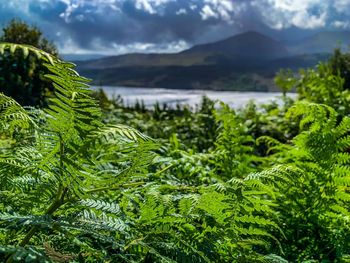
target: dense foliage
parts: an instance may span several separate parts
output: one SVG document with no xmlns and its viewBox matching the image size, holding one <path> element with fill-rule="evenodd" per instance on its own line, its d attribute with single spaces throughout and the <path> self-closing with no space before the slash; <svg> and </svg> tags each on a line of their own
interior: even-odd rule
<svg viewBox="0 0 350 263">
<path fill-rule="evenodd" d="M 1 44 L 0 51 L 35 56 L 49 72 L 46 76 L 54 85 L 55 92 L 45 109 L 25 108 L 3 93 L 0 97 L 0 261 L 9 262 L 274 262 L 350 262 L 349 200 L 350 173 L 349 136 L 350 124 L 347 93 L 342 76 L 328 64 L 320 65 L 317 69 L 304 71 L 296 78 L 289 72 L 283 72 L 277 79 L 285 91 L 297 87 L 300 97 L 296 102 L 284 96 L 282 105 L 272 103 L 258 107 L 252 103 L 239 110 L 234 110 L 226 105 L 213 102 L 206 98 L 194 109 L 182 105 L 173 109 L 160 105 L 148 110 L 140 103 L 132 107 L 125 107 L 121 100 L 109 101 L 102 92 L 93 94 L 85 79 L 76 73 L 72 64 L 64 62 L 41 50 L 25 45 Z"/>
<path fill-rule="evenodd" d="M 20 52 L 9 52 L 5 49 L 4 52 L 0 52 L 0 92 L 2 92 L 13 98 L 22 105 L 41 106 L 47 106 L 47 98 L 53 93 L 53 87 L 50 81 L 44 78 L 44 75 L 48 73 L 47 69 L 43 65 L 42 60 L 38 58 L 35 54 L 29 52 L 24 55 Z M 4 42 L 31 45 L 47 52 L 53 55 L 57 55 L 58 53 L 55 45 L 43 37 L 42 33 L 37 27 L 28 25 L 22 21 L 17 19 L 14 19 L 7 24 L 2 30 L 2 35 L 0 32 L 0 42 Z"/>
</svg>

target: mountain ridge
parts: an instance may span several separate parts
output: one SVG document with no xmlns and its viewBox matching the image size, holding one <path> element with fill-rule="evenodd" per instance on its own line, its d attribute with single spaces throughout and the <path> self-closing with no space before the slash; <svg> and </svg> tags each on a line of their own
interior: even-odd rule
<svg viewBox="0 0 350 263">
<path fill-rule="evenodd" d="M 273 58 L 284 57 L 288 55 L 288 50 L 281 42 L 277 41 L 272 38 L 255 31 L 248 31 L 243 33 L 226 38 L 222 40 L 217 41 L 210 43 L 198 45 L 193 46 L 193 47 L 181 52 L 181 53 L 185 53 L 208 52 L 214 52 L 220 49 L 220 53 L 224 53 L 234 55 L 238 55 L 244 57 L 250 57 L 268 59 Z"/>
<path fill-rule="evenodd" d="M 333 47 L 325 48 L 320 44 L 321 53 L 312 44 L 317 43 L 317 39 L 325 39 L 321 37 L 313 37 L 297 42 L 295 46 L 298 52 L 288 50 L 288 47 L 281 42 L 257 32 L 250 31 L 211 43 L 196 45 L 179 53 L 165 54 L 153 53 L 149 54 L 137 53 L 106 57 L 93 60 L 77 62 L 78 70 L 85 75 L 93 79 L 95 84 L 109 85 L 175 88 L 192 88 L 209 89 L 263 91 L 273 89 L 273 79 L 277 71 L 281 68 L 290 68 L 295 69 L 314 66 L 321 60 L 329 58 L 329 52 Z M 310 46 L 316 54 L 302 51 L 304 47 L 306 51 Z M 326 34 L 326 39 L 331 38 L 332 34 Z M 332 41 L 325 41 L 326 44 Z"/>
<path fill-rule="evenodd" d="M 324 32 L 319 32 L 310 36 L 294 42 L 293 45 L 289 45 L 288 48 L 291 54 L 295 54 L 295 55 L 299 54 L 318 53 L 331 53 L 335 48 L 339 48 L 343 51 L 348 51 L 350 43 L 350 31 L 322 31 Z"/>
</svg>

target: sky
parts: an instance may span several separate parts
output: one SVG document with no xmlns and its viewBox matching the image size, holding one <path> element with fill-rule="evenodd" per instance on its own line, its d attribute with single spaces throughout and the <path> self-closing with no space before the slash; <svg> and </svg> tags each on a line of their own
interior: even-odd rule
<svg viewBox="0 0 350 263">
<path fill-rule="evenodd" d="M 178 52 L 196 44 L 216 41 L 246 31 L 257 31 L 264 33 L 280 40 L 300 38 L 321 30 L 350 30 L 350 0 L 0 0 L 0 27 L 5 26 L 8 21 L 14 18 L 19 18 L 28 23 L 36 25 L 43 31 L 45 36 L 51 40 L 58 46 L 60 53 L 115 55 L 136 52 Z"/>
</svg>

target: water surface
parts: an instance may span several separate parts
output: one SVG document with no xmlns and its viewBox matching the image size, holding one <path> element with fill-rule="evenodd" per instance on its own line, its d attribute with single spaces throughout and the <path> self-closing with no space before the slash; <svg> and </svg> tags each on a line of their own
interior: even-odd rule
<svg viewBox="0 0 350 263">
<path fill-rule="evenodd" d="M 157 101 L 161 104 L 165 103 L 171 106 L 175 106 L 177 104 L 187 104 L 191 106 L 194 106 L 200 102 L 202 97 L 206 96 L 213 100 L 218 100 L 228 104 L 232 107 L 237 108 L 241 107 L 248 103 L 250 100 L 254 100 L 257 104 L 261 104 L 273 101 L 281 102 L 281 92 L 250 92 L 228 91 L 219 91 L 197 90 L 166 89 L 160 88 L 138 88 L 122 87 L 104 86 L 103 89 L 109 98 L 114 98 L 119 95 L 123 98 L 125 105 L 133 105 L 138 101 L 143 101 L 146 107 L 152 107 Z M 287 95 L 295 99 L 296 95 L 292 93 Z M 95 90 L 101 87 L 93 87 Z"/>
</svg>

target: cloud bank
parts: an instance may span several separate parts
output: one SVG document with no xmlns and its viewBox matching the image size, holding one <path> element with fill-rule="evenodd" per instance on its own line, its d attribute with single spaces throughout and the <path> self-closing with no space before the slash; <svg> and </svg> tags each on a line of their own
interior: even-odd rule
<svg viewBox="0 0 350 263">
<path fill-rule="evenodd" d="M 133 52 L 176 52 L 194 44 L 212 41 L 249 30 L 257 30 L 270 34 L 278 32 L 285 32 L 302 33 L 320 30 L 350 30 L 350 0 L 24 0 L 0 1 L 0 25 L 4 25 L 12 18 L 16 17 L 40 27 L 46 35 L 58 45 L 62 53 L 86 53 L 119 54 Z"/>
</svg>

